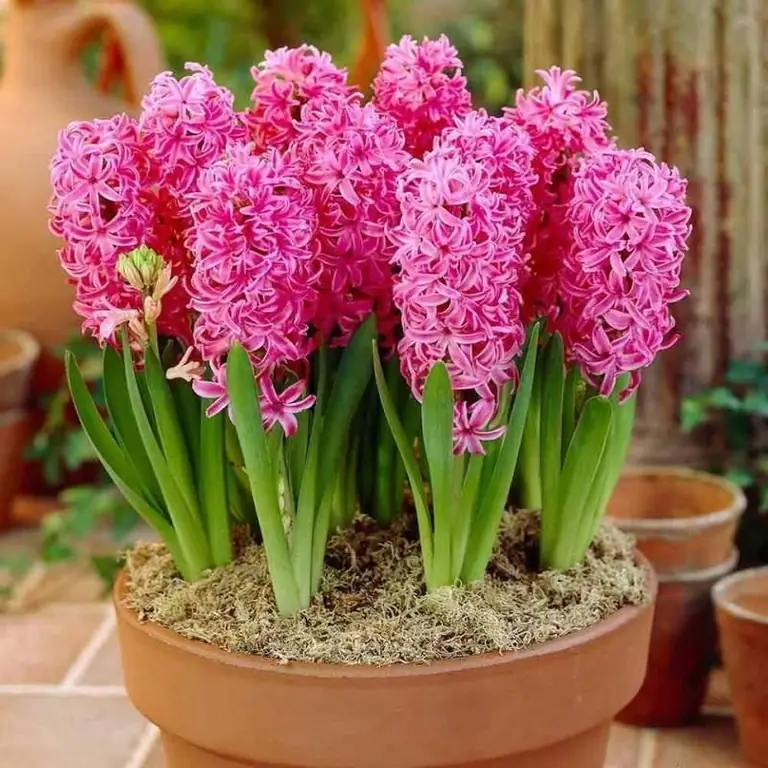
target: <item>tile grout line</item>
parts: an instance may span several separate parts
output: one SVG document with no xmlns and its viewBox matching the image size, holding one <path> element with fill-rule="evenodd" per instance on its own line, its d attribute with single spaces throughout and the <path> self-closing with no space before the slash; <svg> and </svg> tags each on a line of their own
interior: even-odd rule
<svg viewBox="0 0 768 768">
<path fill-rule="evenodd" d="M 114 612 L 110 605 L 107 614 L 90 638 L 81 652 L 68 669 L 60 684 L 64 688 L 71 688 L 77 684 L 96 656 L 106 644 L 115 627 L 116 622 Z"/>
<path fill-rule="evenodd" d="M 637 764 L 637 768 L 653 768 L 655 753 L 655 735 L 654 731 L 647 729 L 643 729 L 640 736 Z"/>
<path fill-rule="evenodd" d="M 143 768 L 149 755 L 157 742 L 160 733 L 154 724 L 149 724 L 142 735 L 140 740 L 133 753 L 125 764 L 124 768 Z"/>
<path fill-rule="evenodd" d="M 126 696 L 125 688 L 120 685 L 73 685 L 66 687 L 56 684 L 7 684 L 0 686 L 0 696 L 7 695 L 11 696 L 42 695 L 55 697 L 78 696 L 97 698 L 122 697 Z"/>
</svg>

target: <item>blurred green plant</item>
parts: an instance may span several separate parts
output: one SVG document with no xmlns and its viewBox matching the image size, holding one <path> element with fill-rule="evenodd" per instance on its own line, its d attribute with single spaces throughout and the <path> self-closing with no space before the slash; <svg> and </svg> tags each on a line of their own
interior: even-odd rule
<svg viewBox="0 0 768 768">
<path fill-rule="evenodd" d="M 745 515 L 737 541 L 744 562 L 768 562 L 768 484 L 768 364 L 766 357 L 768 342 L 764 342 L 755 349 L 755 357 L 731 361 L 723 384 L 683 399 L 680 416 L 682 428 L 687 434 L 704 426 L 721 428 L 725 444 L 724 461 L 712 469 L 744 489 L 750 502 L 751 513 Z"/>
</svg>

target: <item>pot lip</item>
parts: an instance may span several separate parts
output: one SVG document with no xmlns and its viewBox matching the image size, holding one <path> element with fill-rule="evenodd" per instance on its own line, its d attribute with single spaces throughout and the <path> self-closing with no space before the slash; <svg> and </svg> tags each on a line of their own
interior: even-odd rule
<svg viewBox="0 0 768 768">
<path fill-rule="evenodd" d="M 628 533 L 683 532 L 699 532 L 705 529 L 723 524 L 739 517 L 744 513 L 747 505 L 747 499 L 742 489 L 732 482 L 724 478 L 707 472 L 681 467 L 674 467 L 651 465 L 628 467 L 623 471 L 622 476 L 629 476 L 660 475 L 698 481 L 716 486 L 732 495 L 732 502 L 728 507 L 699 516 L 679 518 L 622 518 L 609 515 L 605 518 Z"/>
<path fill-rule="evenodd" d="M 728 559 L 722 563 L 715 566 L 704 569 L 667 573 L 656 573 L 659 584 L 713 582 L 718 580 L 733 571 L 738 562 L 740 553 L 738 549 L 734 547 Z"/>
<path fill-rule="evenodd" d="M 385 665 L 347 665 L 338 663 L 293 661 L 283 662 L 259 656 L 227 651 L 201 641 L 186 638 L 166 628 L 148 621 L 141 621 L 136 613 L 125 605 L 122 598 L 126 591 L 127 572 L 122 569 L 113 587 L 113 599 L 118 621 L 149 637 L 152 641 L 164 644 L 207 661 L 256 672 L 311 678 L 369 680 L 418 677 L 449 674 L 474 670 L 491 670 L 514 661 L 523 661 L 569 651 L 587 642 L 598 640 L 633 622 L 655 605 L 658 589 L 657 576 L 648 559 L 636 549 L 635 557 L 645 571 L 651 599 L 640 605 L 626 605 L 596 624 L 523 651 L 491 652 L 452 659 L 441 659 L 421 664 L 405 663 Z"/>
<path fill-rule="evenodd" d="M 11 328 L 2 328 L 0 331 L 0 339 L 4 339 L 18 347 L 18 353 L 6 359 L 0 359 L 0 376 L 31 366 L 39 356 L 40 352 L 40 345 L 36 339 L 30 334 L 22 330 Z"/>
<path fill-rule="evenodd" d="M 742 607 L 736 602 L 728 597 L 728 590 L 738 583 L 748 581 L 757 576 L 768 577 L 768 566 L 760 566 L 739 571 L 723 578 L 714 585 L 711 592 L 713 601 L 719 609 L 743 620 L 768 626 L 768 614 L 764 615 Z"/>
</svg>

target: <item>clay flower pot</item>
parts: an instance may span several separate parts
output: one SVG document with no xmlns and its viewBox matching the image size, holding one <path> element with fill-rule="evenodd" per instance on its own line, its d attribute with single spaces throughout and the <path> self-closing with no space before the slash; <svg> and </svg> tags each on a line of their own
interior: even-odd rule
<svg viewBox="0 0 768 768">
<path fill-rule="evenodd" d="M 609 505 L 608 515 L 620 528 L 636 537 L 638 549 L 649 559 L 658 575 L 659 589 L 646 678 L 637 696 L 617 717 L 622 722 L 649 727 L 669 727 L 687 724 L 697 719 L 705 697 L 708 678 L 716 650 L 716 630 L 710 595 L 712 585 L 736 566 L 739 554 L 734 550 L 733 541 L 739 518 L 747 503 L 739 487 L 716 476 L 685 469 L 652 467 L 628 469 L 623 475 Z"/>
<path fill-rule="evenodd" d="M 13 521 L 13 506 L 18 492 L 24 453 L 30 436 L 29 422 L 26 413 L 21 410 L 0 413 L 0 531 L 11 526 Z"/>
<path fill-rule="evenodd" d="M 0 330 L 0 413 L 22 408 L 27 404 L 33 371 L 40 352 L 39 344 L 30 334 L 12 329 Z"/>
<path fill-rule="evenodd" d="M 455 766 L 465 768 L 603 768 L 611 719 L 637 692 L 644 675 L 654 605 L 626 607 L 595 626 L 522 653 L 491 654 L 424 665 L 358 666 L 277 662 L 223 651 L 141 620 L 123 604 L 127 581 L 122 575 L 115 588 L 120 649 L 127 690 L 134 706 L 161 729 L 168 768 L 446 768 Z M 656 582 L 649 569 L 649 586 L 655 595 Z"/>
<path fill-rule="evenodd" d="M 739 572 L 723 579 L 712 589 L 724 661 L 729 680 L 733 704 L 743 752 L 749 761 L 756 766 L 768 766 L 768 566 Z"/>
<path fill-rule="evenodd" d="M 613 522 L 636 538 L 638 548 L 651 562 L 659 574 L 685 573 L 719 567 L 730 559 L 737 525 L 747 503 L 742 490 L 725 479 L 707 473 L 680 468 L 638 467 L 625 470 L 608 507 L 608 516 Z"/>
</svg>

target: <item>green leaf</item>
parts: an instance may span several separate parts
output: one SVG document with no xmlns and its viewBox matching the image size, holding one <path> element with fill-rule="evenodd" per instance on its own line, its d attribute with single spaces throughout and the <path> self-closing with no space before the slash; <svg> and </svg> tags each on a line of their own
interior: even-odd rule
<svg viewBox="0 0 768 768">
<path fill-rule="evenodd" d="M 200 449 L 201 445 L 201 427 L 205 409 L 208 404 L 192 390 L 192 384 L 182 379 L 176 379 L 168 382 L 178 416 L 188 453 L 193 476 L 199 476 L 201 465 Z"/>
<path fill-rule="evenodd" d="M 531 328 L 521 374 L 492 479 L 487 489 L 482 489 L 482 499 L 476 519 L 473 524 L 462 570 L 462 582 L 467 583 L 482 580 L 493 550 L 502 516 L 506 507 L 516 467 L 534 385 L 540 328 L 538 323 Z"/>
<path fill-rule="evenodd" d="M 64 439 L 64 445 L 63 447 L 66 467 L 70 470 L 75 470 L 81 467 L 85 464 L 97 458 L 94 450 L 86 434 L 81 430 L 67 432 Z"/>
<path fill-rule="evenodd" d="M 745 467 L 731 467 L 724 475 L 726 479 L 738 486 L 744 488 L 750 487 L 755 481 L 754 475 Z"/>
<path fill-rule="evenodd" d="M 127 336 L 123 334 L 123 357 L 126 385 L 131 406 L 142 441 L 153 469 L 188 568 L 196 579 L 211 565 L 210 554 L 202 521 L 187 504 L 184 493 L 180 489 L 175 478 L 176 465 L 172 471 L 154 433 L 145 405 L 133 365 Z M 167 414 L 159 414 L 160 418 L 165 418 Z M 161 404 L 159 411 L 164 408 Z"/>
<path fill-rule="evenodd" d="M 549 542 L 551 549 L 542 549 L 542 563 L 545 568 L 566 569 L 575 563 L 578 532 L 583 526 L 588 497 L 599 468 L 610 433 L 614 404 L 608 397 L 596 396 L 587 400 L 570 443 L 561 475 L 560 495 L 555 520 L 555 529 L 549 539 L 542 536 L 542 544 Z M 547 525 L 546 512 L 542 524 Z"/>
<path fill-rule="evenodd" d="M 562 457 L 562 437 L 565 382 L 565 370 L 563 341 L 560 333 L 554 333 L 544 352 L 542 362 L 540 444 L 541 492 L 542 509 L 553 509 L 557 506 Z"/>
<path fill-rule="evenodd" d="M 690 433 L 699 426 L 707 422 L 708 418 L 707 404 L 699 397 L 683 399 L 681 406 L 680 418 L 681 428 L 685 433 Z"/>
<path fill-rule="evenodd" d="M 371 344 L 374 374 L 383 411 L 391 430 L 405 467 L 414 500 L 416 510 L 425 576 L 428 587 L 432 582 L 432 568 L 433 552 L 432 529 L 422 476 L 414 451 L 413 441 L 409 437 L 401 421 L 387 384 L 385 375 L 381 363 L 377 345 L 374 340 Z"/>
<path fill-rule="evenodd" d="M 277 473 L 273 464 L 263 424 L 259 400 L 260 393 L 248 352 L 237 342 L 229 353 L 227 369 L 228 388 L 233 419 L 243 457 L 263 539 L 272 584 L 279 613 L 289 616 L 303 608 L 291 561 L 287 537 L 283 525 L 277 486 Z"/>
<path fill-rule="evenodd" d="M 432 494 L 434 531 L 433 569 L 432 578 L 437 586 L 452 584 L 452 530 L 456 501 L 453 496 L 453 393 L 451 381 L 447 368 L 441 361 L 432 367 L 425 384 L 422 405 L 422 442 L 427 463 Z"/>
<path fill-rule="evenodd" d="M 200 451 L 201 462 L 200 467 L 200 496 L 214 563 L 219 567 L 232 561 L 232 542 L 227 500 L 225 441 L 226 410 L 211 417 L 206 416 L 204 409 L 200 409 L 199 418 L 201 422 L 200 435 L 201 444 Z"/>
<path fill-rule="evenodd" d="M 742 406 L 743 410 L 749 413 L 764 417 L 768 415 L 768 392 L 761 390 L 749 390 L 746 394 L 742 402 Z"/>
<path fill-rule="evenodd" d="M 109 415 L 126 456 L 135 471 L 142 492 L 156 506 L 162 509 L 162 497 L 155 473 L 146 451 L 136 422 L 128 393 L 125 375 L 125 366 L 120 353 L 109 345 L 104 350 L 103 363 L 105 396 Z"/>
<path fill-rule="evenodd" d="M 716 408 L 722 410 L 731 410 L 738 411 L 742 409 L 742 402 L 731 390 L 725 387 L 719 387 L 709 391 L 706 395 L 706 401 L 710 407 Z"/>
</svg>

